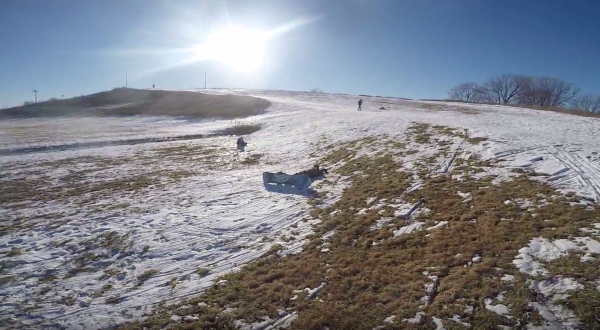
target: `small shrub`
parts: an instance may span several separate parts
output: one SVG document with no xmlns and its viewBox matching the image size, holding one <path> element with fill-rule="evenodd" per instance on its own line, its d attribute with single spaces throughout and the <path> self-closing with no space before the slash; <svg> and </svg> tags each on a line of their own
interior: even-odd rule
<svg viewBox="0 0 600 330">
<path fill-rule="evenodd" d="M 206 268 L 201 268 L 196 271 L 196 272 L 199 276 L 203 277 L 209 274 L 210 272 L 210 270 Z"/>
<path fill-rule="evenodd" d="M 119 296 L 112 296 L 108 298 L 104 301 L 108 304 L 118 304 L 122 301 L 121 300 Z"/>
<path fill-rule="evenodd" d="M 143 273 L 137 276 L 137 281 L 138 281 L 136 286 L 140 286 L 151 277 L 155 274 L 159 272 L 159 270 L 153 269 L 146 271 Z"/>
<path fill-rule="evenodd" d="M 219 132 L 220 134 L 229 135 L 248 135 L 260 130 L 263 126 L 250 120 L 243 120 L 237 119 L 232 121 L 231 126 Z"/>
</svg>

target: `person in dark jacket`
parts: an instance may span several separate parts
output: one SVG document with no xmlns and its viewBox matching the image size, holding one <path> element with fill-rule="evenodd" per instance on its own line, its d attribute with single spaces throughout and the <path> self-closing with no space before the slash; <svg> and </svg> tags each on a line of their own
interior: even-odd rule
<svg viewBox="0 0 600 330">
<path fill-rule="evenodd" d="M 361 105 L 362 107 L 362 102 L 363 102 L 361 98 L 358 102 L 358 111 L 362 111 Z"/>
<path fill-rule="evenodd" d="M 305 174 L 309 176 L 312 179 L 320 177 L 328 173 L 328 170 L 324 168 L 320 168 L 320 166 L 318 165 L 314 165 L 311 169 L 299 172 L 294 174 L 295 175 L 301 175 Z"/>
<path fill-rule="evenodd" d="M 244 141 L 243 137 L 239 137 L 236 144 L 237 144 L 237 149 L 241 151 L 244 151 L 245 147 L 248 144 Z"/>
</svg>

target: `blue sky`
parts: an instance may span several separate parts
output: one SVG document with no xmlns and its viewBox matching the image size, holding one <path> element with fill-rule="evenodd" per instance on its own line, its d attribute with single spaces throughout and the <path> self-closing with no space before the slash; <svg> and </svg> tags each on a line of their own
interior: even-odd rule
<svg viewBox="0 0 600 330">
<path fill-rule="evenodd" d="M 40 99 L 87 94 L 122 86 L 128 73 L 130 87 L 195 88 L 204 86 L 204 72 L 208 71 L 208 87 L 233 87 L 305 90 L 320 88 L 327 92 L 382 95 L 415 98 L 443 98 L 450 87 L 460 82 L 484 80 L 494 75 L 505 73 L 555 76 L 576 84 L 586 92 L 600 93 L 600 25 L 596 16 L 600 9 L 600 1 L 529 0 L 197 0 L 3 0 L 0 9 L 0 106 L 18 105 L 33 98 L 32 89 L 38 89 Z M 188 51 L 197 45 L 206 43 L 209 37 L 228 25 L 240 26 L 253 31 L 272 31 L 287 24 L 289 29 L 266 41 L 264 64 L 255 71 L 248 72 L 236 70 L 218 60 L 190 61 L 182 65 L 174 65 L 197 55 Z"/>
</svg>

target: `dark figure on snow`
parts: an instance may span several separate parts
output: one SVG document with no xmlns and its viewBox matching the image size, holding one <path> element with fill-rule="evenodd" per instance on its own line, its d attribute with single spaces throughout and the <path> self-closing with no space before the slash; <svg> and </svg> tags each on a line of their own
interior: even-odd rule
<svg viewBox="0 0 600 330">
<path fill-rule="evenodd" d="M 155 85 L 153 84 L 152 88 L 155 88 Z"/>
<path fill-rule="evenodd" d="M 323 176 L 323 175 L 328 173 L 328 170 L 324 168 L 322 170 L 319 165 L 314 165 L 314 167 L 308 170 L 303 171 L 298 173 L 293 174 L 296 175 L 301 175 L 305 174 L 309 176 L 309 178 L 313 179 L 319 177 Z"/>
<path fill-rule="evenodd" d="M 248 144 L 244 141 L 243 137 L 239 137 L 236 144 L 237 144 L 237 149 L 241 151 L 244 151 L 245 147 Z"/>
<path fill-rule="evenodd" d="M 362 107 L 362 102 L 363 102 L 361 98 L 358 102 L 358 111 L 362 111 L 361 105 Z"/>
</svg>

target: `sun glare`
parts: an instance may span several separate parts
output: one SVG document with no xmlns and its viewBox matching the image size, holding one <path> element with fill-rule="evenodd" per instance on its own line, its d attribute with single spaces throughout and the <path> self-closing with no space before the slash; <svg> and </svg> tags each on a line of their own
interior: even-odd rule
<svg viewBox="0 0 600 330">
<path fill-rule="evenodd" d="M 238 27 L 229 27 L 213 35 L 210 39 L 208 46 L 213 59 L 220 61 L 236 70 L 246 72 L 253 71 L 261 67 L 263 63 L 265 52 L 265 44 L 268 38 L 266 33 L 251 31 Z"/>
</svg>

